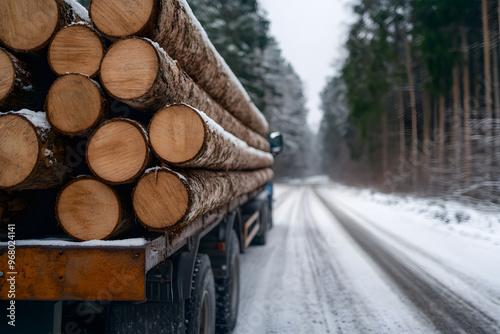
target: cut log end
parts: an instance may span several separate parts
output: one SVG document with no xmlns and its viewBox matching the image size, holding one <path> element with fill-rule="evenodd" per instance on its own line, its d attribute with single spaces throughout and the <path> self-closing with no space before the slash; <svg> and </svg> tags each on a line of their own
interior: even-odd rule
<svg viewBox="0 0 500 334">
<path fill-rule="evenodd" d="M 78 240 L 95 240 L 107 239 L 112 235 L 120 221 L 121 215 L 120 202 L 116 193 L 112 188 L 98 181 L 91 178 L 78 178 L 65 186 L 58 196 L 56 207 L 56 216 L 61 226 L 69 235 Z"/>
<path fill-rule="evenodd" d="M 185 162 L 194 159 L 202 149 L 205 139 L 205 126 L 203 120 L 196 111 L 186 106 L 180 105 L 163 108 L 156 113 L 150 124 L 149 130 L 151 145 L 155 153 L 161 159 L 166 162 L 177 164 Z"/>
<path fill-rule="evenodd" d="M 48 94 L 46 104 L 47 117 L 49 122 L 55 129 L 64 134 L 73 135 L 77 135 L 87 132 L 99 122 L 103 116 L 103 98 L 100 90 L 96 83 L 84 75 L 76 74 L 70 74 L 58 78 L 51 87 Z"/>
<path fill-rule="evenodd" d="M 133 207 L 140 221 L 150 230 L 163 230 L 168 227 L 173 225 L 179 221 L 187 214 L 189 205 L 189 196 L 187 188 L 178 175 L 165 169 L 159 169 L 145 174 L 139 181 L 133 193 Z"/>
<path fill-rule="evenodd" d="M 104 51 L 104 47 L 98 34 L 90 26 L 78 24 L 69 26 L 63 29 L 56 34 L 50 45 L 48 55 L 49 63 L 53 71 L 58 75 L 62 75 L 68 73 L 78 73 L 85 74 L 91 77 L 95 76 L 98 72 Z"/>
<path fill-rule="evenodd" d="M 123 183 L 127 183 L 138 177 L 145 168 L 149 159 L 149 152 L 147 140 L 145 133 L 139 124 L 133 121 L 122 119 L 113 119 L 100 126 L 94 133 L 88 142 L 87 151 L 87 161 L 90 168 L 96 176 L 110 183 L 116 184 Z"/>
<path fill-rule="evenodd" d="M 153 85 L 159 72 L 159 61 L 154 47 L 148 42 L 144 40 L 136 38 L 132 38 L 117 42 L 109 49 L 102 62 L 100 71 L 102 82 L 105 87 L 111 95 L 119 99 L 129 100 L 141 97 L 148 92 Z"/>
<path fill-rule="evenodd" d="M 0 188 L 9 188 L 21 183 L 31 175 L 36 165 L 39 154 L 40 145 L 35 128 L 30 122 L 23 117 L 18 115 L 7 114 L 0 116 Z"/>
<path fill-rule="evenodd" d="M 90 15 L 97 29 L 109 37 L 123 37 L 137 34 L 150 26 L 151 22 L 155 13 L 156 0 L 123 0 L 119 1 L 111 0 L 92 0 L 90 7 Z"/>
<path fill-rule="evenodd" d="M 4 49 L 0 49 L 0 102 L 4 99 L 10 94 L 14 87 L 15 83 L 15 69 L 12 58 L 10 56 Z"/>
<path fill-rule="evenodd" d="M 55 0 L 40 0 L 36 1 L 30 0 L 2 0 L 0 3 L 0 40 L 8 47 L 17 51 L 26 52 L 38 49 L 44 45 L 50 38 L 58 26 L 59 18 L 59 13 L 58 6 Z"/>
</svg>

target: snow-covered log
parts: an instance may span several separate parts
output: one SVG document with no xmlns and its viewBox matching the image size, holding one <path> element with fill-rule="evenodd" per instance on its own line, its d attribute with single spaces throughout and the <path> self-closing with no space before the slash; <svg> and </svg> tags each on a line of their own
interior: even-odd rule
<svg viewBox="0 0 500 334">
<path fill-rule="evenodd" d="M 104 48 L 103 43 L 99 34 L 91 25 L 85 22 L 79 22 L 70 25 L 62 29 L 55 35 L 50 44 L 48 52 L 48 62 L 52 70 L 58 75 L 63 75 L 67 73 L 79 73 L 94 77 L 98 73 L 101 61 L 104 54 Z"/>
<path fill-rule="evenodd" d="M 74 22 L 85 20 L 89 20 L 87 10 L 75 0 L 2 0 L 0 3 L 0 40 L 4 45 L 13 50 L 20 52 L 32 52 L 40 49 L 46 46 L 54 34 L 60 29 Z"/>
<path fill-rule="evenodd" d="M 120 118 L 115 118 L 104 123 L 94 132 L 88 141 L 86 155 L 88 165 L 92 172 L 99 178 L 107 183 L 116 184 L 125 184 L 131 182 L 142 174 L 146 168 L 150 158 L 148 142 L 146 131 L 140 123 L 132 120 Z"/>
<path fill-rule="evenodd" d="M 15 109 L 18 105 L 23 106 L 28 102 L 23 100 L 25 100 L 29 94 L 33 92 L 33 88 L 31 76 L 27 69 L 26 65 L 22 63 L 15 57 L 4 49 L 0 48 L 0 106 L 1 110 L 10 110 Z"/>
<path fill-rule="evenodd" d="M 271 154 L 248 146 L 245 142 L 237 138 L 226 131 L 202 112 L 184 104 L 166 107 L 157 112 L 151 121 L 149 128 L 149 136 L 151 140 L 151 146 L 158 158 L 167 164 L 185 168 L 199 168 L 217 170 L 243 170 L 263 168 L 271 166 L 274 160 Z"/>
<path fill-rule="evenodd" d="M 122 235 L 134 228 L 135 224 L 133 214 L 129 214 L 125 204 L 127 200 L 123 198 L 111 187 L 89 176 L 83 176 L 77 178 L 66 185 L 58 195 L 56 205 L 56 217 L 59 223 L 65 232 L 74 239 L 83 241 L 92 240 L 101 240 L 113 238 Z"/>
<path fill-rule="evenodd" d="M 224 60 L 215 49 L 185 0 L 129 0 L 125 1 L 105 0 L 92 0 L 90 7 L 90 15 L 97 29 L 105 35 L 115 38 L 136 35 L 143 35 L 159 43 L 174 59 L 178 60 L 182 67 L 196 83 L 227 110 L 253 130 L 263 136 L 267 135 L 268 125 L 266 120 L 254 104 L 241 84 Z"/>
<path fill-rule="evenodd" d="M 227 131 L 256 148 L 265 151 L 269 151 L 269 145 L 265 138 L 250 129 L 209 97 L 167 54 L 158 44 L 143 38 L 127 38 L 114 43 L 110 48 L 102 61 L 100 73 L 103 85 L 111 96 L 138 109 L 148 109 L 156 111 L 168 105 L 178 103 L 186 103 L 204 112 Z"/>
<path fill-rule="evenodd" d="M 64 134 L 72 136 L 77 136 L 84 135 L 94 128 L 104 116 L 106 109 L 106 101 L 98 83 L 94 81 L 87 76 L 80 74 L 69 74 L 60 77 L 54 82 L 49 91 L 45 106 L 48 120 L 55 130 Z"/>
<path fill-rule="evenodd" d="M 134 210 L 139 219 L 146 228 L 153 231 L 163 231 L 183 226 L 201 216 L 219 208 L 238 196 L 251 192 L 265 185 L 274 176 L 270 168 L 246 172 L 223 172 L 200 170 L 183 170 L 177 172 L 165 167 L 151 168 L 142 176 L 134 190 L 132 197 Z"/>
<path fill-rule="evenodd" d="M 63 182 L 69 169 L 65 164 L 64 150 L 61 141 L 52 130 L 46 119 L 45 113 L 26 110 L 0 114 L 0 188 L 10 190 L 37 189 L 45 189 L 55 187 Z"/>
</svg>

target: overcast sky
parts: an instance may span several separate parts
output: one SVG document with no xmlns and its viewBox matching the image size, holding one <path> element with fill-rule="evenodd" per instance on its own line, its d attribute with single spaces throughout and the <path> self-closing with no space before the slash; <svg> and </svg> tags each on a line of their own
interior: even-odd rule
<svg viewBox="0 0 500 334">
<path fill-rule="evenodd" d="M 353 21 L 353 16 L 349 0 L 260 0 L 261 5 L 266 12 L 271 23 L 271 33 L 278 41 L 283 51 L 284 56 L 293 66 L 304 82 L 305 93 L 308 101 L 309 116 L 308 120 L 312 129 L 316 131 L 321 120 L 320 99 L 319 95 L 326 82 L 327 78 L 335 73 L 339 68 L 338 64 L 345 54 L 343 50 L 349 23 Z"/>
</svg>

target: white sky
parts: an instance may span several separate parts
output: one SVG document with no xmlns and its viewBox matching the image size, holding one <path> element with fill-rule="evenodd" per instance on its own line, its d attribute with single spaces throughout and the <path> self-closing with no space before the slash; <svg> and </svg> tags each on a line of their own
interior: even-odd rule
<svg viewBox="0 0 500 334">
<path fill-rule="evenodd" d="M 303 80 L 309 113 L 308 120 L 309 124 L 314 131 L 318 130 L 322 115 L 320 108 L 320 93 L 326 83 L 327 78 L 335 73 L 339 68 L 338 64 L 345 54 L 343 48 L 348 30 L 348 24 L 354 20 L 349 0 L 260 0 L 261 7 L 266 11 L 271 22 L 271 33 L 278 41 L 282 49 L 284 57 L 290 62 Z"/>
</svg>

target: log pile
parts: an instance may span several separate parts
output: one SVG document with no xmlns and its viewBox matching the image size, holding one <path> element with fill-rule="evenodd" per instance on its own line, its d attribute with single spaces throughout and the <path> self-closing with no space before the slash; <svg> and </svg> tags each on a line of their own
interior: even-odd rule
<svg viewBox="0 0 500 334">
<path fill-rule="evenodd" d="M 228 66 L 215 50 L 184 0 L 92 0 L 89 12 L 73 0 L 1 0 L 0 5 L 0 223 L 17 223 L 26 228 L 26 212 L 50 205 L 54 213 L 47 226 L 31 227 L 32 231 L 53 231 L 57 223 L 61 231 L 78 241 L 120 238 L 134 233 L 163 232 L 180 229 L 199 217 L 210 213 L 238 197 L 259 189 L 272 179 L 272 158 L 266 138 L 268 125 Z M 115 117 L 113 107 L 116 101 L 127 104 L 126 117 Z"/>
</svg>

